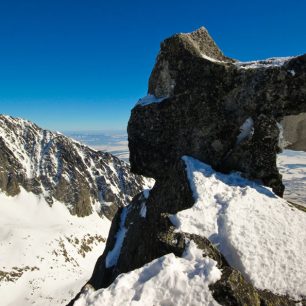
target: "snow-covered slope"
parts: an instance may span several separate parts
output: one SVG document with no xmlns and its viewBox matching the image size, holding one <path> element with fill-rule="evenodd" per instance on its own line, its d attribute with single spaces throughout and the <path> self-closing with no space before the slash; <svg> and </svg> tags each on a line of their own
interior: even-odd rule
<svg viewBox="0 0 306 306">
<path fill-rule="evenodd" d="M 59 133 L 55 133 L 45 130 L 26 120 L 0 115 L 0 305 L 23 305 L 62 305 L 68 303 L 89 279 L 96 261 L 103 251 L 110 226 L 110 221 L 118 206 L 127 205 L 134 195 L 153 182 L 130 172 L 128 164 L 110 154 L 92 149 Z"/>
<path fill-rule="evenodd" d="M 169 217 L 177 232 L 193 234 L 203 237 L 207 237 L 219 250 L 223 254 L 230 265 L 240 271 L 246 280 L 250 281 L 257 289 L 270 291 L 276 295 L 285 296 L 295 300 L 297 305 L 306 295 L 306 272 L 304 268 L 306 264 L 306 234 L 303 230 L 306 226 L 306 213 L 298 209 L 283 199 L 276 196 L 271 189 L 241 177 L 237 172 L 227 175 L 216 172 L 208 165 L 188 156 L 184 156 L 187 176 L 193 195 L 195 203 L 192 207 Z M 182 305 L 186 306 L 205 305 L 219 305 L 214 299 L 210 290 L 215 290 L 208 286 L 218 281 L 223 272 L 212 259 L 203 256 L 192 240 L 181 259 L 171 253 L 154 260 L 141 268 L 120 275 L 109 287 L 95 291 L 89 285 L 74 305 L 79 306 L 118 305 Z M 273 305 L 278 305 L 276 300 Z"/>
<path fill-rule="evenodd" d="M 196 202 L 192 208 L 181 211 L 170 218 L 177 230 L 206 237 L 219 248 L 230 264 L 237 269 L 259 289 L 266 289 L 281 295 L 288 295 L 294 298 L 306 296 L 306 255 L 306 232 L 302 229 L 306 229 L 306 213 L 295 208 L 283 199 L 278 197 L 268 188 L 242 178 L 236 173 L 226 175 L 213 171 L 210 166 L 185 155 L 183 159 L 186 165 L 189 182 Z"/>
<path fill-rule="evenodd" d="M 104 305 L 120 305 L 129 306 L 136 305 L 149 306 L 156 305 L 175 306 L 198 305 L 207 305 L 214 306 L 219 305 L 213 298 L 208 286 L 221 278 L 221 272 L 217 267 L 217 263 L 213 260 L 207 257 L 203 259 L 202 251 L 198 249 L 193 241 L 190 242 L 181 259 L 172 254 L 169 254 L 153 261 L 141 268 L 119 276 L 112 285 L 105 289 L 102 289 L 95 292 L 91 288 L 76 301 L 75 306 L 84 306 L 89 305 L 93 306 Z"/>
<path fill-rule="evenodd" d="M 26 120 L 0 115 L 0 189 L 8 194 L 13 196 L 19 193 L 20 186 L 29 191 L 43 196 L 50 205 L 56 200 L 65 203 L 71 213 L 80 216 L 87 216 L 94 210 L 111 218 L 118 206 L 126 205 L 134 195 L 141 191 L 148 181 L 142 177 L 131 173 L 129 165 L 111 154 L 97 151 L 79 143 L 59 133 L 54 133 L 40 128 L 36 125 Z"/>
<path fill-rule="evenodd" d="M 55 201 L 51 208 L 44 198 L 40 199 L 35 195 L 22 189 L 18 196 L 12 197 L 0 193 L 0 304 L 4 306 L 49 305 L 64 305 L 74 296 L 86 282 L 90 276 L 97 258 L 103 251 L 111 222 L 105 217 L 101 217 L 96 213 L 83 218 L 72 216 L 63 204 Z"/>
<path fill-rule="evenodd" d="M 280 172 L 283 176 L 283 181 L 285 188 L 284 198 L 295 203 L 306 207 L 306 152 L 298 151 L 285 150 L 280 154 L 278 156 L 278 167 Z"/>
</svg>

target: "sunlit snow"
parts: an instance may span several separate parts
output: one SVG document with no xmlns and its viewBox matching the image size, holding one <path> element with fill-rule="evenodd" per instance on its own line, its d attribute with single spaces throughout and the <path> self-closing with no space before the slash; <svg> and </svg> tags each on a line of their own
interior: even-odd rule
<svg viewBox="0 0 306 306">
<path fill-rule="evenodd" d="M 302 230 L 306 228 L 306 214 L 292 206 L 286 201 L 278 197 L 268 188 L 242 178 L 236 173 L 226 175 L 216 172 L 208 165 L 186 156 L 182 158 L 185 162 L 190 185 L 196 202 L 192 208 L 179 212 L 171 218 L 178 230 L 207 237 L 220 249 L 231 265 L 239 269 L 257 288 L 270 290 L 275 293 L 295 297 L 306 295 L 306 269 L 306 231 Z"/>
<path fill-rule="evenodd" d="M 90 277 L 97 259 L 103 252 L 110 225 L 110 220 L 100 217 L 95 213 L 87 217 L 81 218 L 71 215 L 66 207 L 61 203 L 56 202 L 50 207 L 44 199 L 40 199 L 35 195 L 22 189 L 20 194 L 15 197 L 9 197 L 0 192 L 0 304 L 8 306 L 26 305 L 62 305 L 67 303 L 75 296 Z"/>
<path fill-rule="evenodd" d="M 212 306 L 219 305 L 213 298 L 208 286 L 221 278 L 221 272 L 217 267 L 217 263 L 213 260 L 207 257 L 202 257 L 202 251 L 198 249 L 192 240 L 189 244 L 182 258 L 177 257 L 173 254 L 169 254 L 153 261 L 141 268 L 128 273 L 119 275 L 115 281 L 107 288 L 96 291 L 89 290 L 76 301 L 75 306 L 119 305 L 132 306 L 137 305 L 146 306 L 158 305 L 173 306 L 211 305 Z"/>
</svg>

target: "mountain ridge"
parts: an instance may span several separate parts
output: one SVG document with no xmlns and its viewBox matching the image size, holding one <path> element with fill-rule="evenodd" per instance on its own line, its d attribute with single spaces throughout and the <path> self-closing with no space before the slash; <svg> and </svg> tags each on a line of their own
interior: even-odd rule
<svg viewBox="0 0 306 306">
<path fill-rule="evenodd" d="M 138 175 L 130 173 L 128 164 L 109 153 L 95 150 L 58 132 L 52 132 L 41 128 L 30 121 L 5 115 L 0 115 L 0 189 L 8 195 L 13 196 L 19 194 L 21 185 L 25 190 L 43 197 L 51 206 L 55 199 L 65 204 L 71 213 L 80 216 L 86 216 L 92 213 L 94 209 L 111 219 L 118 207 L 127 205 L 134 195 L 141 191 L 150 181 Z"/>
</svg>

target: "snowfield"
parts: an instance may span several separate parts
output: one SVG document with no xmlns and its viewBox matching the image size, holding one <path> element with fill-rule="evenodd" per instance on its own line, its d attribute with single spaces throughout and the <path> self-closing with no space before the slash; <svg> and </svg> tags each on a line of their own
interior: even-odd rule
<svg viewBox="0 0 306 306">
<path fill-rule="evenodd" d="M 44 199 L 40 199 L 35 195 L 22 190 L 17 197 L 9 197 L 0 192 L 0 304 L 4 306 L 49 305 L 64 305 L 75 296 L 90 277 L 97 259 L 103 252 L 111 221 L 105 218 L 101 218 L 95 213 L 87 217 L 81 218 L 72 216 L 64 204 L 55 202 L 51 208 Z"/>
<path fill-rule="evenodd" d="M 176 257 L 172 254 L 161 257 L 149 263 L 143 267 L 125 274 L 121 274 L 108 288 L 95 291 L 89 288 L 87 292 L 76 301 L 75 306 L 84 306 L 117 305 L 132 306 L 136 305 L 147 306 L 157 305 L 172 306 L 189 306 L 187 305 L 212 306 L 219 305 L 213 298 L 208 286 L 221 278 L 221 271 L 216 267 L 217 263 L 213 260 L 207 257 L 203 258 L 202 251 L 198 249 L 192 240 L 189 244 L 182 258 Z"/>
<path fill-rule="evenodd" d="M 218 247 L 231 265 L 241 271 L 244 276 L 257 288 L 269 290 L 277 294 L 288 295 L 297 299 L 306 295 L 306 230 L 306 216 L 305 212 L 298 210 L 283 199 L 278 197 L 268 188 L 242 178 L 236 173 L 228 175 L 215 172 L 210 166 L 185 155 L 183 159 L 186 165 L 186 169 L 191 188 L 196 202 L 192 208 L 182 211 L 172 216 L 171 220 L 176 227 L 178 231 L 197 234 L 206 237 Z"/>
<path fill-rule="evenodd" d="M 306 152 L 298 151 L 284 150 L 283 153 L 278 155 L 278 167 L 280 172 L 283 176 L 283 181 L 285 188 L 284 198 L 294 203 L 302 205 L 306 207 Z"/>
</svg>

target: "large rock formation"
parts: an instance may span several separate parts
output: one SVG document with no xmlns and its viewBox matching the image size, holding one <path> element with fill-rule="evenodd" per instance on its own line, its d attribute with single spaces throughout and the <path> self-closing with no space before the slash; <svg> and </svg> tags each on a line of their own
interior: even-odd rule
<svg viewBox="0 0 306 306">
<path fill-rule="evenodd" d="M 156 178 L 163 176 L 171 165 L 183 155 L 190 155 L 207 163 L 221 171 L 237 170 L 252 178 L 261 180 L 266 185 L 272 187 L 277 194 L 282 195 L 284 189 L 276 164 L 276 154 L 279 150 L 278 145 L 279 128 L 277 124 L 284 116 L 297 114 L 306 110 L 306 55 L 283 60 L 277 59 L 247 63 L 241 63 L 225 58 L 215 45 L 204 28 L 192 34 L 177 34 L 161 43 L 161 50 L 149 81 L 149 94 L 164 99 L 159 103 L 152 103 L 144 107 L 140 103 L 132 111 L 128 129 L 131 167 L 133 172 Z"/>
<path fill-rule="evenodd" d="M 149 195 L 145 192 L 135 197 L 129 206 L 120 210 L 114 218 L 104 253 L 98 260 L 92 277 L 84 288 L 91 286 L 96 289 L 108 287 L 119 274 L 133 270 L 159 257 L 172 252 L 177 256 L 181 256 L 185 248 L 186 238 L 194 240 L 203 253 L 216 260 L 223 271 L 221 280 L 211 286 L 214 298 L 222 305 L 296 305 L 290 298 L 258 290 L 235 269 L 231 267 L 219 251 L 204 237 L 176 231 L 169 217 L 194 205 L 195 201 L 186 172 L 186 166 L 182 160 L 183 155 L 191 156 L 210 165 L 215 169 L 224 172 L 235 170 L 272 188 L 277 194 L 282 195 L 284 188 L 276 166 L 276 154 L 279 150 L 279 131 L 278 122 L 286 115 L 297 114 L 306 110 L 306 55 L 287 59 L 272 59 L 264 61 L 245 63 L 237 62 L 223 55 L 205 29 L 201 28 L 196 32 L 188 34 L 177 34 L 163 42 L 149 82 L 149 95 L 138 102 L 132 112 L 128 127 L 131 169 L 135 173 L 155 178 L 157 182 Z"/>
<path fill-rule="evenodd" d="M 107 217 L 111 219 L 119 207 L 126 205 L 135 195 L 143 189 L 147 182 L 143 177 L 130 173 L 129 165 L 110 154 L 94 150 L 71 139 L 59 133 L 54 133 L 40 128 L 36 125 L 26 120 L 0 115 L 0 190 L 11 196 L 18 195 L 21 186 L 26 190 L 44 197 L 50 205 L 56 200 L 65 203 L 72 214 L 83 216 L 90 215 L 94 207 Z"/>
</svg>

